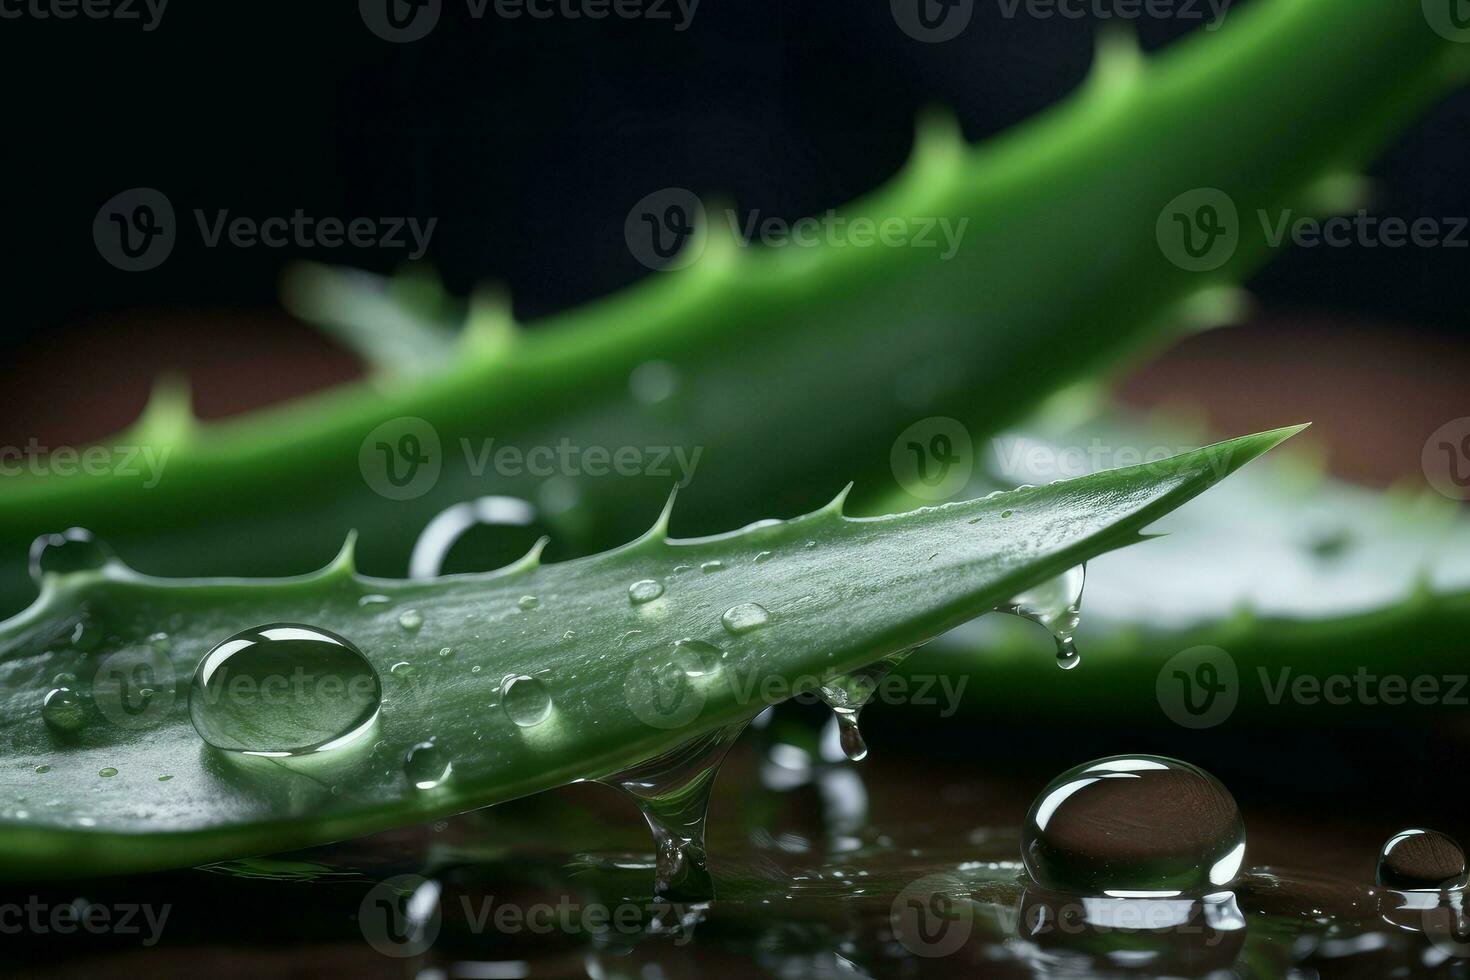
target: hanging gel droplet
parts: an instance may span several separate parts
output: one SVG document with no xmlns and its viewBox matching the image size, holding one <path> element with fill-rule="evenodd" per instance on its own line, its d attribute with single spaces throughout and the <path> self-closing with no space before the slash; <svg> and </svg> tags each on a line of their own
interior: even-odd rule
<svg viewBox="0 0 1470 980">
<path fill-rule="evenodd" d="M 874 695 L 883 679 L 899 664 L 912 653 L 912 649 L 894 654 L 857 671 L 831 679 L 820 686 L 818 694 L 832 710 L 838 726 L 840 747 L 847 758 L 855 763 L 867 757 L 868 748 L 860 730 L 859 721 L 861 711 Z"/>
<path fill-rule="evenodd" d="M 67 573 L 99 569 L 115 558 L 111 548 L 84 528 L 74 527 L 62 532 L 42 535 L 34 540 L 29 551 L 29 571 L 32 578 L 38 585 L 47 573 Z"/>
<path fill-rule="evenodd" d="M 1195 766 L 1162 756 L 1113 756 L 1076 767 L 1055 778 L 1032 803 L 1023 831 L 1022 855 L 1028 873 L 1035 883 L 1051 890 L 1120 897 L 1166 897 L 1218 891 L 1235 880 L 1245 857 L 1246 838 L 1243 821 L 1233 797 L 1217 779 Z"/>
<path fill-rule="evenodd" d="M 1016 596 L 1008 602 L 997 607 L 997 611 L 1016 616 L 1044 627 L 1052 634 L 1056 647 L 1057 663 L 1063 669 L 1073 669 L 1080 663 L 1080 656 L 1073 640 L 1073 635 L 1080 621 L 1082 595 L 1085 583 L 1085 564 L 1076 566 L 1064 573 Z"/>
<path fill-rule="evenodd" d="M 196 731 L 208 744 L 223 750 L 263 756 L 293 756 L 340 748 L 371 728 L 378 715 L 382 686 L 377 671 L 349 640 L 321 628 L 302 624 L 276 623 L 241 631 L 220 642 L 203 657 L 194 675 L 189 694 L 189 712 Z"/>
<path fill-rule="evenodd" d="M 1410 828 L 1399 832 L 1385 843 L 1379 855 L 1376 874 L 1378 884 L 1401 891 L 1440 890 L 1466 884 L 1467 871 L 1465 853 L 1456 840 L 1441 832 L 1419 828 Z"/>
<path fill-rule="evenodd" d="M 658 899 L 679 902 L 699 902 L 713 899 L 713 883 L 708 871 L 705 844 L 706 816 L 710 793 L 719 765 L 747 723 L 742 722 L 692 738 L 664 755 L 598 781 L 622 791 L 638 804 L 653 834 L 656 854 L 655 893 Z"/>
</svg>

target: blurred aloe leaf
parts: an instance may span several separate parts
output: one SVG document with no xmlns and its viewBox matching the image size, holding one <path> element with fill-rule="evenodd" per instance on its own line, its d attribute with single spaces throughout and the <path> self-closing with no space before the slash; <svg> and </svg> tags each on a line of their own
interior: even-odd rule
<svg viewBox="0 0 1470 980">
<path fill-rule="evenodd" d="M 1205 688 L 1218 688 L 1228 703 L 1207 721 L 1222 723 L 1236 712 L 1253 720 L 1300 724 L 1302 708 L 1318 707 L 1320 717 L 1344 720 L 1374 709 L 1399 717 L 1418 709 L 1457 712 L 1470 698 L 1465 679 L 1463 638 L 1470 629 L 1470 520 L 1460 506 L 1421 487 L 1376 491 L 1329 478 L 1312 462 L 1286 453 L 1263 463 L 1208 497 L 1192 502 L 1155 526 L 1164 536 L 1143 552 L 1120 551 L 1090 564 L 1084 615 L 1075 639 L 1109 697 L 1096 698 L 1096 685 L 1047 685 L 1046 702 L 1073 718 L 1206 719 L 1183 708 L 1184 691 L 1192 690 L 1197 708 L 1213 702 Z M 1179 424 L 1148 423 L 1116 411 L 1105 417 L 1059 427 L 1041 423 L 993 439 L 988 456 L 995 478 L 972 485 L 967 492 L 1076 475 L 1097 465 L 1181 451 L 1199 438 Z M 1005 691 L 1047 671 L 1046 637 L 1020 621 L 988 616 L 934 642 L 924 670 L 984 671 L 985 684 L 970 685 L 968 704 L 990 716 L 1012 715 L 1017 707 Z M 1361 676 L 1368 696 L 1358 696 L 1359 682 L 1324 699 L 1319 688 L 1308 703 L 1295 703 L 1282 686 L 1298 679 Z M 1385 676 L 1402 678 L 1404 690 L 1382 701 Z M 1415 677 L 1427 679 L 1418 695 L 1408 688 Z"/>
<path fill-rule="evenodd" d="M 352 568 L 351 549 L 316 575 L 276 580 L 172 580 L 143 577 L 117 561 L 48 576 L 36 604 L 0 625 L 1 793 L 9 801 L 0 816 L 0 873 L 11 875 L 103 874 L 226 860 L 369 833 L 612 773 L 747 720 L 765 706 L 932 638 L 1019 592 L 1098 554 L 1138 541 L 1141 529 L 1297 431 L 1284 429 L 1218 444 L 1148 468 L 1134 468 L 886 518 L 846 519 L 839 499 L 813 514 L 701 539 L 670 540 L 665 515 L 643 538 L 611 552 L 559 564 L 541 564 L 535 553 L 506 570 L 419 582 L 362 578 Z M 384 700 L 373 730 L 340 747 L 290 760 L 222 751 L 203 744 L 191 720 L 187 685 L 203 655 L 222 639 L 263 623 L 302 623 L 352 639 L 383 678 Z M 424 784 L 404 768 L 411 749 L 430 739 L 453 772 Z M 300 734 L 287 723 L 247 713 L 252 738 L 288 742 Z M 75 693 L 64 726 L 42 708 L 58 683 Z M 659 685 L 673 669 L 673 697 Z"/>
<path fill-rule="evenodd" d="M 844 221 L 896 222 L 937 245 L 916 248 L 878 236 L 872 247 L 744 248 L 717 216 L 685 245 L 690 264 L 521 332 L 494 302 L 475 303 L 450 365 L 426 374 L 417 369 L 443 359 L 437 327 L 414 318 L 415 302 L 398 296 L 384 310 L 348 297 L 326 276 L 296 304 L 341 327 L 350 321 L 377 364 L 423 340 L 418 359 L 397 374 L 217 423 L 197 424 L 177 402 L 166 402 L 108 444 L 132 467 L 6 479 L 0 498 L 0 608 L 19 608 L 31 593 L 19 558 L 35 536 L 82 524 L 109 540 L 133 567 L 159 574 L 289 574 L 326 559 L 349 527 L 369 527 L 358 560 L 372 574 L 403 575 L 418 533 L 445 508 L 492 493 L 532 499 L 562 555 L 590 553 L 637 534 L 636 520 L 678 481 L 696 479 L 680 517 L 694 531 L 733 526 L 765 513 L 806 511 L 837 474 L 857 477 L 856 505 L 887 492 L 894 441 L 914 422 L 946 415 L 982 435 L 1018 421 L 1048 393 L 1209 313 L 1270 251 L 1256 214 L 1341 207 L 1339 190 L 1396 129 L 1462 76 L 1469 53 L 1430 30 L 1416 4 L 1360 0 L 1277 0 L 1253 4 L 1216 33 L 1197 33 L 1150 59 L 1115 36 L 1102 46 L 1092 78 L 1071 98 L 1010 133 L 970 148 L 952 124 L 932 119 L 921 128 L 910 163 L 886 187 L 842 210 Z M 964 234 L 947 262 L 936 236 L 940 219 Z"/>
</svg>

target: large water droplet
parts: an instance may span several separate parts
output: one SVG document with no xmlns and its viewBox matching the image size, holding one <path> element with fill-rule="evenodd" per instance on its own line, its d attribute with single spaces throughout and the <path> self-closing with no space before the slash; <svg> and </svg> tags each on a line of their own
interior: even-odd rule
<svg viewBox="0 0 1470 980">
<path fill-rule="evenodd" d="M 420 790 L 429 790 L 437 787 L 447 780 L 452 773 L 452 761 L 448 752 L 431 741 L 426 741 L 413 746 L 405 756 L 404 771 L 411 785 Z"/>
<path fill-rule="evenodd" d="M 727 609 L 720 619 L 726 630 L 734 634 L 742 634 L 764 626 L 769 622 L 770 614 L 764 606 L 754 602 L 745 602 Z"/>
<path fill-rule="evenodd" d="M 536 678 L 525 675 L 508 675 L 501 681 L 501 707 L 514 724 L 521 727 L 530 727 L 540 724 L 551 714 L 552 699 L 544 684 Z"/>
<path fill-rule="evenodd" d="M 1419 828 L 1410 828 L 1399 832 L 1385 843 L 1378 858 L 1376 878 L 1380 885 L 1399 890 L 1438 890 L 1465 884 L 1467 871 L 1465 853 L 1456 840 L 1441 832 Z"/>
<path fill-rule="evenodd" d="M 409 609 L 399 614 L 398 620 L 400 627 L 406 631 L 411 632 L 416 632 L 423 626 L 424 620 L 422 614 L 414 609 Z"/>
<path fill-rule="evenodd" d="M 1161 897 L 1217 891 L 1234 880 L 1244 860 L 1246 841 L 1243 821 L 1233 797 L 1217 779 L 1195 766 L 1162 756 L 1113 756 L 1073 768 L 1054 779 L 1032 803 L 1023 831 L 1022 853 L 1028 873 L 1037 884 L 1054 890 L 1121 897 Z"/>
<path fill-rule="evenodd" d="M 720 764 L 747 723 L 742 723 L 708 732 L 687 741 L 666 754 L 598 781 L 627 793 L 638 805 L 652 831 L 656 852 L 655 893 L 659 899 L 681 902 L 699 902 L 713 899 L 713 883 L 708 871 L 705 844 L 705 826 L 710 791 Z"/>
<path fill-rule="evenodd" d="M 628 592 L 631 603 L 642 604 L 650 602 L 660 597 L 664 592 L 664 586 L 656 580 L 650 579 L 644 579 L 635 582 L 629 586 Z"/>
<path fill-rule="evenodd" d="M 70 688 L 62 686 L 50 690 L 44 697 L 42 704 L 42 718 L 46 725 L 58 731 L 72 732 L 81 728 L 84 721 L 84 708 L 80 696 Z"/>
<path fill-rule="evenodd" d="M 44 575 L 50 573 L 65 573 L 99 569 L 116 557 L 107 545 L 84 528 L 74 527 L 62 532 L 42 535 L 33 540 L 29 553 L 29 569 L 32 579 L 39 585 Z"/>
<path fill-rule="evenodd" d="M 280 623 L 251 628 L 234 634 L 211 649 L 200 662 L 190 687 L 189 710 L 195 729 L 206 742 L 219 749 L 265 756 L 291 756 L 333 749 L 346 744 L 372 727 L 379 710 L 382 683 L 376 670 L 350 641 L 329 631 L 309 625 Z"/>
<path fill-rule="evenodd" d="M 1080 621 L 1082 595 L 1085 583 L 1085 564 L 1075 567 L 1060 575 L 1014 597 L 1008 602 L 997 607 L 997 611 L 1017 616 L 1042 626 L 1051 633 L 1055 642 L 1058 665 L 1064 669 L 1072 669 L 1080 663 L 1080 656 L 1073 640 L 1073 635 Z"/>
<path fill-rule="evenodd" d="M 859 728 L 859 717 L 863 708 L 873 697 L 883 679 L 913 651 L 909 650 L 891 655 L 875 663 L 848 674 L 833 678 L 822 684 L 818 692 L 823 701 L 831 708 L 838 724 L 840 745 L 845 756 L 851 761 L 860 761 L 868 755 L 868 748 Z"/>
</svg>

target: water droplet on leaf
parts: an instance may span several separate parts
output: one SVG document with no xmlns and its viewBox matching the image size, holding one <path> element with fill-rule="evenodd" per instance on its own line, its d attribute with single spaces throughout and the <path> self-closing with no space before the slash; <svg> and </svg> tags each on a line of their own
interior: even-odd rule
<svg viewBox="0 0 1470 980">
<path fill-rule="evenodd" d="M 118 770 L 113 767 L 105 767 L 100 770 L 98 774 L 100 777 L 109 778 L 118 774 Z"/>
<path fill-rule="evenodd" d="M 398 618 L 399 625 L 406 631 L 413 632 L 417 632 L 422 626 L 424 621 L 422 616 L 417 610 L 409 609 L 401 613 Z"/>
<path fill-rule="evenodd" d="M 528 728 L 540 724 L 551 714 L 552 699 L 544 684 L 537 679 L 526 675 L 508 675 L 501 681 L 501 707 L 513 723 L 520 727 Z"/>
<path fill-rule="evenodd" d="M 662 596 L 665 588 L 658 581 L 650 579 L 644 579 L 635 582 L 628 587 L 629 600 L 635 604 L 642 604 L 650 602 Z"/>
<path fill-rule="evenodd" d="M 194 674 L 189 697 L 190 716 L 197 732 L 208 744 L 223 750 L 270 756 L 292 756 L 339 748 L 371 728 L 378 715 L 382 686 L 376 670 L 351 642 L 327 630 L 303 624 L 277 623 L 247 629 L 222 640 L 204 656 Z"/>
<path fill-rule="evenodd" d="M 531 595 L 524 595 L 519 598 L 517 605 L 523 611 L 528 611 L 537 608 L 539 601 L 538 597 Z"/>
<path fill-rule="evenodd" d="M 447 751 L 430 741 L 426 741 L 413 746 L 405 756 L 404 771 L 411 785 L 420 790 L 429 790 L 437 787 L 447 780 L 452 772 L 452 761 Z"/>
<path fill-rule="evenodd" d="M 758 603 L 748 602 L 728 608 L 720 619 L 725 629 L 734 634 L 742 634 L 769 624 L 770 615 L 767 609 Z"/>
</svg>

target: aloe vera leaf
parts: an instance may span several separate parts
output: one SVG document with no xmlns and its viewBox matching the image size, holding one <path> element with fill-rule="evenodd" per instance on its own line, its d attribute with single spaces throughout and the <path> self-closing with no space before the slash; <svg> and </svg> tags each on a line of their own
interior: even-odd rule
<svg viewBox="0 0 1470 980">
<path fill-rule="evenodd" d="M 712 537 L 672 541 L 667 537 L 668 507 L 651 532 L 615 551 L 559 564 L 540 564 L 535 555 L 498 572 L 410 582 L 362 578 L 352 568 L 351 549 L 315 575 L 277 580 L 169 580 L 144 577 L 114 561 L 92 570 L 48 574 L 38 602 L 0 626 L 5 810 L 0 821 L 0 874 L 96 874 L 202 863 L 329 841 L 480 806 L 626 768 L 697 736 L 748 718 L 761 708 L 956 626 L 1013 593 L 1106 550 L 1137 541 L 1140 529 L 1296 431 L 1283 429 L 1221 443 L 1146 469 L 1121 469 L 1055 485 L 885 518 L 846 519 L 838 500 L 811 515 Z M 303 622 L 351 638 L 377 668 L 386 690 L 378 731 L 344 747 L 299 760 L 270 759 L 208 749 L 192 728 L 184 695 L 195 665 L 216 642 L 261 622 Z M 647 683 L 684 638 L 712 643 L 724 653 L 713 669 L 681 690 L 694 714 L 658 713 Z M 42 697 L 59 670 L 93 687 L 85 721 L 71 736 L 54 732 L 41 719 Z M 522 728 L 496 708 L 502 677 L 534 674 L 553 699 L 550 717 Z M 401 768 L 406 750 L 433 736 L 454 761 L 453 777 L 430 792 L 411 787 Z M 114 678 L 135 675 L 137 663 L 149 663 L 155 696 L 136 716 L 123 713 Z M 752 601 L 768 610 L 768 624 L 739 633 L 722 626 L 725 611 Z M 647 578 L 665 584 L 661 598 L 640 605 L 630 601 L 630 584 Z M 160 626 L 168 630 L 166 653 L 149 645 Z M 411 633 L 401 618 L 411 608 L 419 615 Z M 390 602 L 363 606 L 362 596 L 381 594 Z"/>
<path fill-rule="evenodd" d="M 1087 592 L 1076 642 L 1109 697 L 1054 685 L 1047 692 L 1048 707 L 1074 718 L 1165 719 L 1157 685 L 1172 657 L 1197 647 L 1219 647 L 1235 670 L 1230 717 L 1292 724 L 1307 710 L 1319 721 L 1359 719 L 1366 713 L 1398 718 L 1415 711 L 1461 712 L 1470 690 L 1465 683 L 1464 637 L 1470 629 L 1470 519 L 1450 500 L 1406 487 L 1380 492 L 1330 478 L 1308 462 L 1289 453 L 1277 456 L 1157 524 L 1164 537 L 1149 547 L 1146 563 L 1124 550 L 1089 564 Z M 1033 627 L 1007 617 L 987 617 L 931 644 L 931 658 L 918 669 L 978 673 L 983 662 L 985 684 L 970 683 L 965 704 L 987 716 L 1015 711 L 1004 692 L 1044 673 L 1046 638 Z M 1038 427 L 996 439 L 995 455 L 1020 462 L 1027 459 L 1026 446 L 1041 447 L 1040 461 L 1057 459 L 1056 447 L 1184 447 L 1198 438 L 1174 423 L 1147 425 L 1117 413 L 1061 432 Z M 1344 703 L 1300 704 L 1289 695 L 1277 696 L 1285 669 L 1287 678 L 1348 676 L 1435 678 L 1438 693 L 1421 703 L 1407 694 L 1399 705 L 1350 695 Z M 1006 467 L 1011 480 L 1050 479 L 1054 471 L 1027 472 Z M 1187 657 L 1168 668 L 1193 673 L 1197 663 Z M 1166 696 L 1175 696 L 1178 678 L 1165 677 Z M 1382 694 L 1375 679 L 1367 690 L 1375 700 Z M 1082 462 L 1075 448 L 1067 459 Z"/>
<path fill-rule="evenodd" d="M 1164 340 L 1172 323 L 1258 266 L 1268 251 L 1254 210 L 1311 209 L 1324 179 L 1357 169 L 1401 122 L 1456 80 L 1465 51 L 1435 35 L 1413 3 L 1282 0 L 1251 5 L 1216 33 L 1193 35 L 1150 60 L 1123 44 L 1105 45 L 1092 80 L 1073 97 L 1007 135 L 972 149 L 943 121 L 922 126 L 910 163 L 889 185 L 844 209 L 842 217 L 967 220 L 957 253 L 944 262 L 937 247 L 738 248 L 722 219 L 706 224 L 696 262 L 518 333 L 504 309 L 477 305 L 452 365 L 430 375 L 342 388 L 235 419 L 201 425 L 174 408 L 105 443 L 170 451 L 161 479 L 150 487 L 150 472 L 13 478 L 0 491 L 0 565 L 0 607 L 19 608 L 30 595 L 18 557 L 35 536 L 80 523 L 104 537 L 137 569 L 168 574 L 280 574 L 326 558 L 351 526 L 373 526 L 357 556 L 365 572 L 402 575 L 415 537 L 433 515 L 450 505 L 489 492 L 534 497 L 552 481 L 566 512 L 553 515 L 555 545 L 575 554 L 606 548 L 637 533 L 636 517 L 661 498 L 672 478 L 474 473 L 459 440 L 526 449 L 558 445 L 702 449 L 685 518 L 701 530 L 729 527 L 771 512 L 799 512 L 818 504 L 813 488 L 841 473 L 858 478 L 858 503 L 890 487 L 889 452 L 895 438 L 916 418 L 950 415 L 980 434 L 1019 420 L 1044 395 L 1131 349 Z M 1163 256 L 1155 228 L 1166 204 L 1199 186 L 1231 194 L 1244 230 L 1232 260 L 1211 273 L 1188 272 Z M 369 488 L 359 464 L 381 422 L 406 417 L 424 419 L 436 432 L 444 467 L 432 489 L 412 499 L 386 501 Z M 644 405 L 628 391 L 633 369 L 655 359 L 672 364 L 679 384 L 666 401 Z"/>
</svg>

